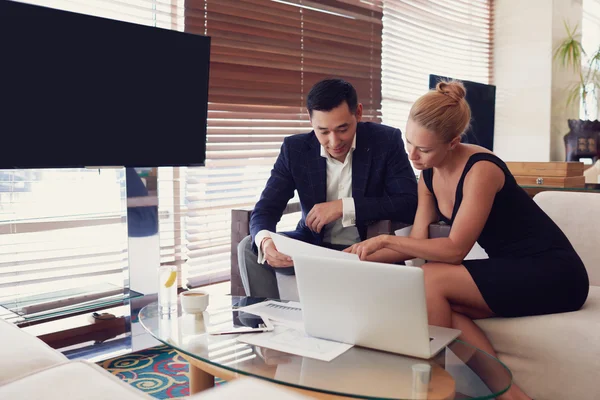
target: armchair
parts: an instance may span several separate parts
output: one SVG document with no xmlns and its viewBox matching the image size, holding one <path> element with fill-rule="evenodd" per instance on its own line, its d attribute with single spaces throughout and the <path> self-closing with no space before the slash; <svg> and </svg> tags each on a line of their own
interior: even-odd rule
<svg viewBox="0 0 600 400">
<path fill-rule="evenodd" d="M 252 208 L 245 208 L 241 209 L 232 209 L 231 242 L 231 290 L 230 294 L 233 296 L 245 296 L 246 294 L 243 285 L 239 267 L 238 256 L 238 246 L 242 239 L 243 239 L 250 234 L 249 224 L 252 211 Z M 283 213 L 284 215 L 302 211 L 301 210 L 300 203 L 289 203 Z"/>
</svg>

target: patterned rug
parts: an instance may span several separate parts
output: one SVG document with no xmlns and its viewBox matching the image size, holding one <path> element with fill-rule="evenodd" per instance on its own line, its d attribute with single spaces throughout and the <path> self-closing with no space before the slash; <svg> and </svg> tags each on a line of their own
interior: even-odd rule
<svg viewBox="0 0 600 400">
<path fill-rule="evenodd" d="M 158 346 L 149 349 L 121 356 L 98 363 L 102 367 L 125 382 L 142 391 L 158 399 L 168 399 L 184 397 L 189 395 L 188 364 L 176 351 L 166 346 Z M 217 380 L 216 384 L 221 384 L 223 381 Z"/>
</svg>

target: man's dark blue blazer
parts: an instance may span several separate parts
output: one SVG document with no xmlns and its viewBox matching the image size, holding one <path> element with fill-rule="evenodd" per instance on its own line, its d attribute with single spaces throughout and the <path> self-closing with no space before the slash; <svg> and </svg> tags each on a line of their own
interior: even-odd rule
<svg viewBox="0 0 600 400">
<path fill-rule="evenodd" d="M 355 204 L 357 229 L 362 240 L 366 239 L 367 226 L 375 221 L 388 219 L 413 224 L 417 206 L 417 182 L 405 151 L 400 130 L 376 123 L 361 122 L 357 124 L 356 143 L 352 161 L 352 194 Z M 287 236 L 317 245 L 322 245 L 323 231 L 319 234 L 310 230 L 305 223 L 306 216 L 315 204 L 326 202 L 326 159 L 320 155 L 321 147 L 314 132 L 304 134 L 298 134 L 285 138 L 280 153 L 260 198 L 251 214 L 250 225 L 253 249 L 257 251 L 254 241 L 256 234 L 264 229 L 274 232 L 288 202 L 297 190 L 302 208 L 302 217 L 294 232 L 286 232 Z"/>
</svg>

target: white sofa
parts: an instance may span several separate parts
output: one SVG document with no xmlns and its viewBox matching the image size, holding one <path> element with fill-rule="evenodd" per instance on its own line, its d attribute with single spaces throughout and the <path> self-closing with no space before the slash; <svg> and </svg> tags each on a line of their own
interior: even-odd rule
<svg viewBox="0 0 600 400">
<path fill-rule="evenodd" d="M 489 338 L 502 361 L 506 364 L 513 373 L 515 382 L 527 393 L 537 400 L 556 399 L 600 400 L 600 197 L 600 193 L 559 192 L 545 191 L 535 195 L 534 200 L 557 224 L 569 239 L 585 264 L 590 280 L 590 289 L 587 301 L 581 310 L 575 312 L 540 316 L 505 319 L 489 319 L 476 321 Z"/>
<path fill-rule="evenodd" d="M 83 361 L 70 361 L 63 355 L 40 340 L 12 324 L 0 319 L 0 399 L 41 399 L 98 400 L 133 399 L 148 400 L 153 398 L 141 391 L 134 388 L 95 364 Z M 262 400 L 299 400 L 308 398 L 277 386 L 256 379 L 244 378 L 190 397 L 190 399 L 207 400 L 230 399 L 240 398 Z"/>
<path fill-rule="evenodd" d="M 547 191 L 534 196 L 534 200 L 557 224 L 567 236 L 584 262 L 590 278 L 590 290 L 588 300 L 582 309 L 576 312 L 541 316 L 506 319 L 495 318 L 476 321 L 488 336 L 500 358 L 512 372 L 516 383 L 528 394 L 537 400 L 556 399 L 600 400 L 600 194 L 590 193 Z M 297 301 L 298 295 L 295 277 L 276 274 L 281 299 Z"/>
</svg>

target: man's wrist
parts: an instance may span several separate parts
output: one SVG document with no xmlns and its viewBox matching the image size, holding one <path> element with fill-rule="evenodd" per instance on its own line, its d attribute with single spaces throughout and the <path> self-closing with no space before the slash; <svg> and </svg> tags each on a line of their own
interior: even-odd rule
<svg viewBox="0 0 600 400">
<path fill-rule="evenodd" d="M 263 253 L 265 252 L 265 245 L 267 242 L 267 240 L 271 240 L 272 242 L 272 238 L 270 237 L 266 237 L 262 239 L 260 248 Z"/>
<path fill-rule="evenodd" d="M 343 218 L 344 214 L 343 199 L 339 199 L 335 201 L 337 202 L 338 218 L 336 219 L 340 219 Z"/>
</svg>

